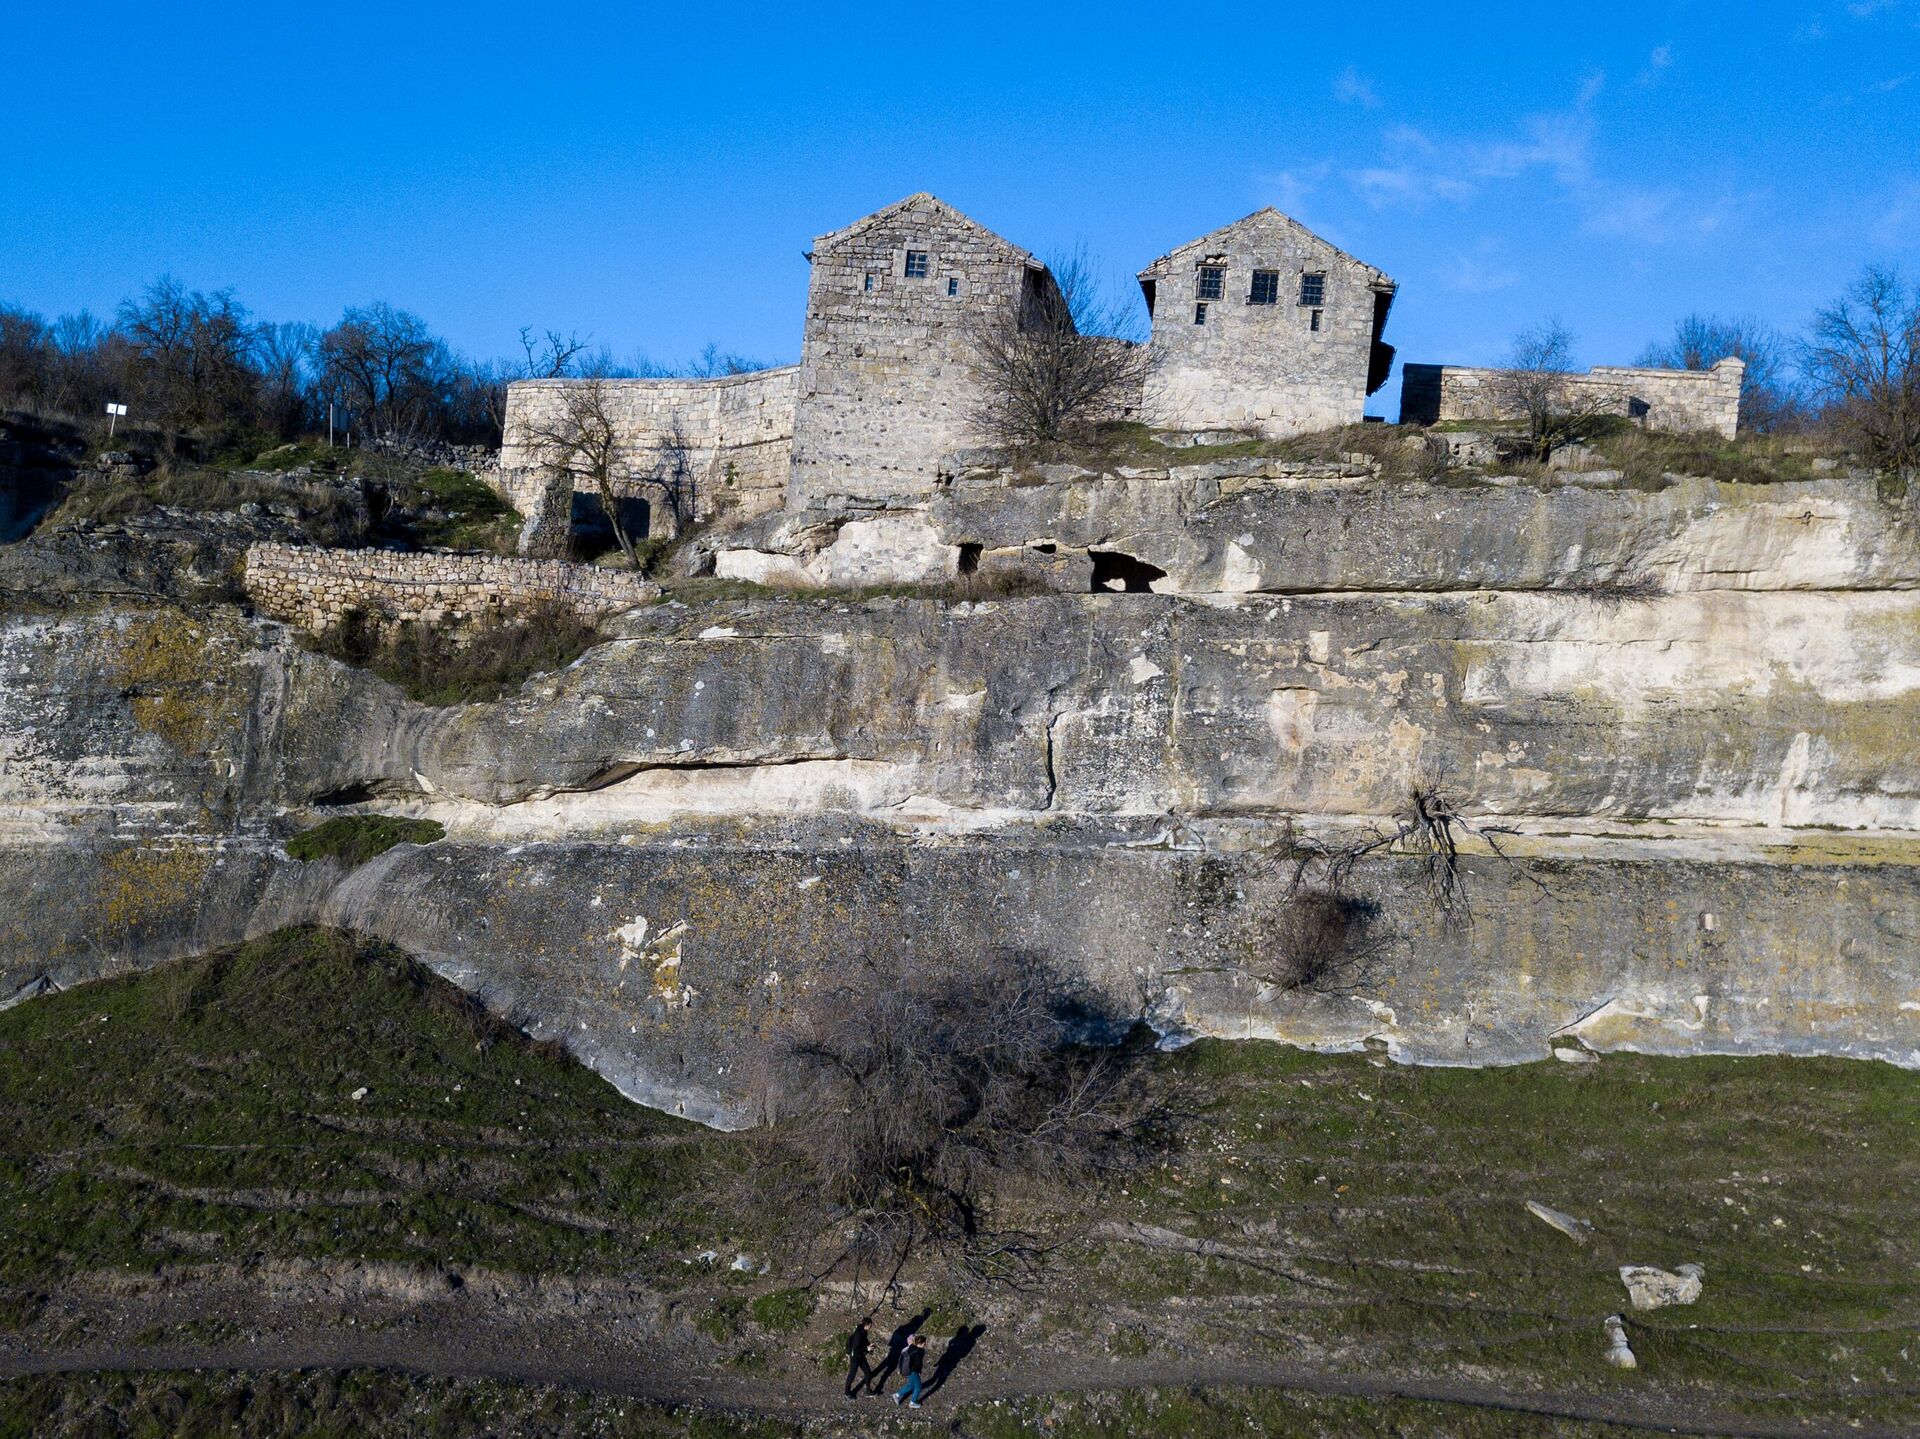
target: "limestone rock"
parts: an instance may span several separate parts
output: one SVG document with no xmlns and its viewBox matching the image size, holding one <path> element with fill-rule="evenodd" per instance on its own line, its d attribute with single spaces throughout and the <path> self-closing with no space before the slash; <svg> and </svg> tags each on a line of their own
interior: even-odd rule
<svg viewBox="0 0 1920 1439">
<path fill-rule="evenodd" d="M 1637 1369 L 1637 1359 L 1627 1341 L 1623 1319 L 1618 1315 L 1611 1315 L 1605 1320 L 1603 1328 L 1608 1342 L 1607 1362 L 1614 1367 L 1622 1369 Z"/>
<path fill-rule="evenodd" d="M 1528 1212 L 1553 1228 L 1582 1245 L 1588 1243 L 1594 1228 L 1591 1223 L 1532 1200 L 1527 1200 L 1525 1206 Z"/>
<path fill-rule="evenodd" d="M 1632 1306 L 1639 1310 L 1650 1310 L 1673 1305 L 1690 1305 L 1698 1299 L 1703 1289 L 1704 1267 L 1696 1263 L 1687 1263 L 1670 1272 L 1651 1266 L 1621 1266 L 1620 1276 L 1628 1291 Z"/>
</svg>

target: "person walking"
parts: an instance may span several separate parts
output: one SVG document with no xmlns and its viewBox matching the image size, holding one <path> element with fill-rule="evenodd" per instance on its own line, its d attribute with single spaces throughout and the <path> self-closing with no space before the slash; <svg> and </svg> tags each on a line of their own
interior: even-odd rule
<svg viewBox="0 0 1920 1439">
<path fill-rule="evenodd" d="M 896 1405 L 905 1401 L 908 1408 L 921 1408 L 922 1379 L 927 1343 L 925 1334 L 916 1333 L 912 1337 L 902 1357 L 901 1367 L 907 1376 L 906 1382 L 893 1397 Z"/>
<path fill-rule="evenodd" d="M 876 1376 L 868 1357 L 871 1343 L 871 1317 L 863 1317 L 848 1337 L 845 1348 L 848 1361 L 848 1369 L 845 1392 L 847 1397 L 856 1397 L 870 1383 L 875 1381 Z"/>
</svg>

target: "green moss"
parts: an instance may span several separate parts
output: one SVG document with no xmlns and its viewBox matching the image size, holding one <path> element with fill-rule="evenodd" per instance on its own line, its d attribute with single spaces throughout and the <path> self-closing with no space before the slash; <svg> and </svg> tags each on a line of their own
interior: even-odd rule
<svg viewBox="0 0 1920 1439">
<path fill-rule="evenodd" d="M 290 857 L 303 862 L 324 859 L 339 859 L 352 868 L 402 843 L 417 845 L 429 844 L 445 837 L 445 829 L 438 821 L 375 815 L 340 816 L 304 831 L 288 840 L 285 848 Z"/>
<path fill-rule="evenodd" d="M 787 1288 L 760 1295 L 751 1302 L 750 1311 L 754 1322 L 767 1331 L 774 1333 L 792 1332 L 804 1327 L 813 1310 L 813 1294 L 807 1288 Z"/>
<path fill-rule="evenodd" d="M 427 547 L 512 554 L 522 518 L 497 492 L 469 472 L 438 466 L 393 489 L 395 502 L 411 512 L 403 526 L 417 542 Z"/>
</svg>

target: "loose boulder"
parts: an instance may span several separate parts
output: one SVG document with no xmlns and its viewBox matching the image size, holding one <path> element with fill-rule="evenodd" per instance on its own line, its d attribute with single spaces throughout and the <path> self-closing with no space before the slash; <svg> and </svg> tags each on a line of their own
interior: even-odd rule
<svg viewBox="0 0 1920 1439">
<path fill-rule="evenodd" d="M 1650 1266 L 1621 1266 L 1620 1276 L 1628 1291 L 1632 1306 L 1638 1310 L 1650 1310 L 1672 1305 L 1690 1305 L 1698 1299 L 1703 1289 L 1704 1267 L 1695 1263 L 1681 1264 L 1674 1273 Z"/>
</svg>

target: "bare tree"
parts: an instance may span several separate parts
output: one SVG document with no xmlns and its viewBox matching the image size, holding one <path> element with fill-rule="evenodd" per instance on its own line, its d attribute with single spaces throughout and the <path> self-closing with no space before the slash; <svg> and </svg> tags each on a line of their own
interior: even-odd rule
<svg viewBox="0 0 1920 1439">
<path fill-rule="evenodd" d="M 1909 286 L 1896 269 L 1870 265 L 1844 295 L 1816 315 L 1801 363 L 1844 431 L 1872 463 L 1903 476 L 1920 470 L 1920 287 Z"/>
<path fill-rule="evenodd" d="M 374 437 L 400 441 L 423 439 L 442 427 L 441 422 L 457 366 L 445 343 L 434 336 L 423 319 L 381 301 L 346 311 L 340 323 L 321 337 L 316 352 L 327 384 L 335 388 L 353 410 L 362 429 Z"/>
<path fill-rule="evenodd" d="M 1764 322 L 1752 317 L 1727 318 L 1691 313 L 1678 320 L 1670 337 L 1649 346 L 1636 361 L 1639 365 L 1702 371 L 1731 356 L 1745 362 L 1738 416 L 1739 430 L 1755 433 L 1769 432 L 1790 421 L 1801 410 L 1786 371 L 1786 344 L 1778 332 Z"/>
<path fill-rule="evenodd" d="M 188 290 L 173 277 L 163 277 L 145 290 L 139 300 L 122 304 L 119 321 L 132 346 L 132 380 L 137 387 L 139 405 L 159 425 L 170 450 L 185 435 L 213 427 L 226 427 L 252 411 L 257 375 L 253 366 L 255 334 L 246 310 L 229 290 L 206 293 Z"/>
<path fill-rule="evenodd" d="M 671 373 L 691 378 L 718 378 L 758 372 L 769 367 L 766 363 L 731 352 L 721 350 L 715 342 L 708 342 L 694 359 Z"/>
<path fill-rule="evenodd" d="M 298 434 L 310 418 L 308 400 L 319 337 L 316 327 L 302 322 L 263 323 L 257 327 L 255 345 L 260 375 L 257 405 L 263 425 L 279 437 L 287 440 Z"/>
<path fill-rule="evenodd" d="M 549 474 L 566 477 L 574 490 L 596 493 L 629 566 L 638 568 L 635 546 L 625 524 L 614 485 L 619 457 L 619 426 L 615 412 L 612 385 L 605 377 L 594 375 L 551 388 L 554 409 L 529 423 L 526 442 Z"/>
<path fill-rule="evenodd" d="M 805 990 L 772 1047 L 765 1092 L 765 1160 L 755 1171 L 777 1208 L 825 1258 L 818 1272 L 895 1273 L 916 1253 L 946 1260 L 958 1276 L 984 1282 L 1022 1284 L 1038 1275 L 1060 1238 L 1036 1218 L 1002 1202 L 1007 1189 L 1043 1176 L 1062 1181 L 1117 1160 L 1141 1133 L 1146 1113 L 1121 1050 L 1084 1045 L 1085 1016 L 1054 967 L 1029 953 L 981 953 L 897 966 L 869 960 L 843 965 Z"/>
<path fill-rule="evenodd" d="M 985 439 L 1017 449 L 1060 441 L 1118 414 L 1129 399 L 1136 399 L 1146 376 L 1147 348 L 1124 335 L 1135 324 L 1127 306 L 1106 299 L 1083 248 L 1059 260 L 1045 272 L 1018 308 L 999 308 L 976 317 L 967 330 L 979 392 L 967 419 Z"/>
<path fill-rule="evenodd" d="M 1619 412 L 1621 397 L 1609 387 L 1576 375 L 1573 361 L 1574 335 L 1559 319 L 1550 319 L 1515 335 L 1507 368 L 1498 371 L 1492 388 L 1504 412 L 1517 414 L 1527 422 L 1529 444 L 1538 460 L 1545 462 L 1557 446 L 1577 440 L 1589 432 L 1599 417 Z"/>
</svg>

